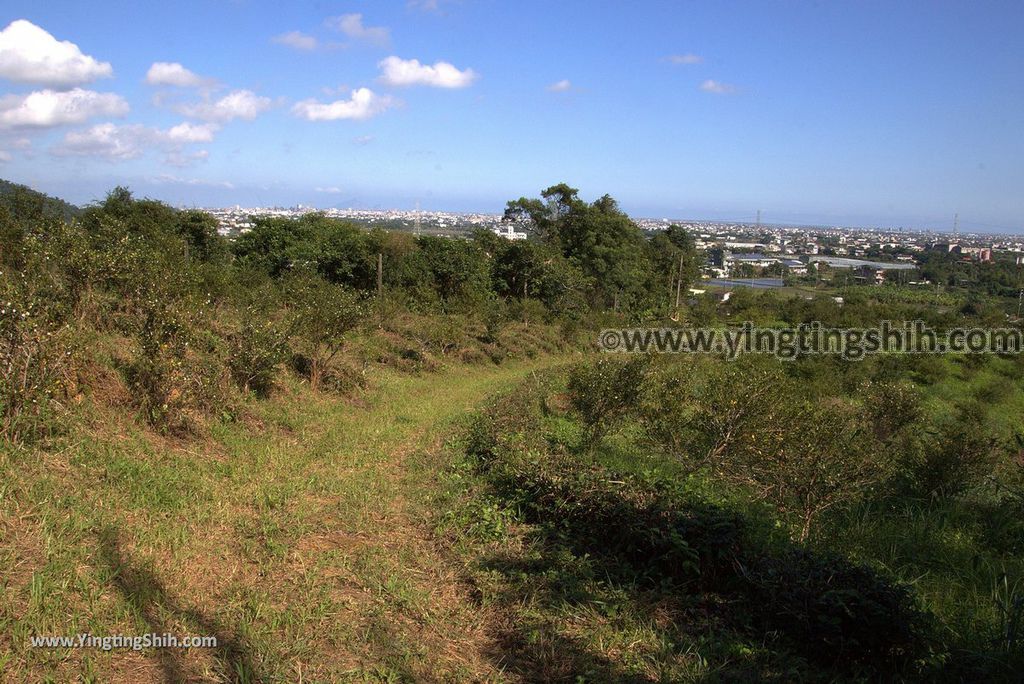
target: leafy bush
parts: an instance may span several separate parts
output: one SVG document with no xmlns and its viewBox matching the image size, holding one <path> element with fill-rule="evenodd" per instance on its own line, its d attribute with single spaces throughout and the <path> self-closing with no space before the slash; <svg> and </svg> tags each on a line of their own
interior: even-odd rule
<svg viewBox="0 0 1024 684">
<path fill-rule="evenodd" d="M 268 396 L 273 387 L 279 364 L 284 361 L 288 354 L 288 334 L 272 321 L 260 319 L 259 312 L 249 310 L 240 330 L 229 336 L 229 347 L 228 364 L 232 377 L 238 386 L 245 391 L 251 391 L 262 397 Z"/>
<path fill-rule="evenodd" d="M 587 442 L 591 445 L 596 444 L 617 421 L 636 409 L 640 399 L 643 380 L 649 361 L 645 356 L 635 356 L 625 360 L 616 357 L 602 356 L 596 362 L 579 364 L 572 369 L 569 376 L 568 388 L 571 405 L 580 416 L 588 432 Z"/>
<path fill-rule="evenodd" d="M 756 621 L 766 629 L 780 631 L 793 641 L 794 647 L 811 659 L 833 663 L 871 663 L 878 669 L 898 669 L 904 663 L 922 657 L 927 651 L 932 621 L 918 607 L 908 586 L 893 583 L 868 567 L 800 549 L 774 556 L 768 555 L 757 557 L 741 565 L 740 572 L 746 583 L 744 591 Z"/>
<path fill-rule="evenodd" d="M 789 649 L 829 667 L 867 672 L 911 672 L 930 654 L 932 627 L 930 615 L 918 609 L 911 590 L 870 569 L 781 540 L 767 541 L 749 536 L 750 525 L 741 513 L 706 502 L 678 481 L 620 474 L 544 443 L 540 421 L 550 385 L 530 382 L 497 401 L 470 426 L 466 452 L 475 457 L 479 474 L 489 486 L 489 502 L 495 497 L 544 534 L 550 555 L 566 549 L 595 563 L 595 573 L 632 586 L 638 582 L 659 592 L 698 591 L 715 594 L 731 608 L 729 615 L 738 628 L 760 634 L 775 633 Z M 830 438 L 835 436 L 828 424 L 823 428 Z"/>
<path fill-rule="evenodd" d="M 996 439 L 990 436 L 978 418 L 962 411 L 958 417 L 941 425 L 922 436 L 917 443 L 909 445 L 901 459 L 903 480 L 905 493 L 918 498 L 932 498 L 953 497 L 964 493 L 983 482 L 992 471 L 996 461 L 999 445 Z"/>
<path fill-rule="evenodd" d="M 51 319 L 41 300 L 33 296 L 28 285 L 4 277 L 0 284 L 0 438 L 14 442 L 30 441 L 44 435 L 52 429 L 52 414 L 58 400 L 65 394 L 73 347 L 71 329 Z"/>
<path fill-rule="evenodd" d="M 203 312 L 199 304 L 188 298 L 176 299 L 156 289 L 141 296 L 138 302 L 138 318 L 131 324 L 136 346 L 135 355 L 125 367 L 126 378 L 146 421 L 162 430 L 181 432 L 191 430 L 198 414 L 214 409 L 224 409 L 225 399 L 221 378 L 224 367 L 214 348 L 216 342 L 209 333 L 204 334 L 201 322 Z"/>
<path fill-rule="evenodd" d="M 579 553 L 605 559 L 617 573 L 655 584 L 667 582 L 690 584 L 721 572 L 721 563 L 737 547 L 741 526 L 735 516 L 713 508 L 672 499 L 600 468 L 586 468 L 569 458 L 562 460 L 550 454 L 504 461 L 489 471 L 487 476 L 497 492 L 521 511 L 527 521 L 543 525 L 561 542 Z"/>
<path fill-rule="evenodd" d="M 293 320 L 293 328 L 298 338 L 298 352 L 309 362 L 306 366 L 311 387 L 317 390 L 332 361 L 342 350 L 348 334 L 358 326 L 365 316 L 365 311 L 359 296 L 353 291 L 345 287 L 329 283 L 316 275 L 304 271 L 295 274 L 285 283 L 284 287 Z"/>
<path fill-rule="evenodd" d="M 788 377 L 769 359 L 744 358 L 727 364 L 712 359 L 663 364 L 650 373 L 644 389 L 640 415 L 649 442 L 694 471 L 704 467 L 719 479 L 737 486 L 754 499 L 769 501 L 781 514 L 795 523 L 800 539 L 807 538 L 816 519 L 825 511 L 850 503 L 887 478 L 875 433 L 890 435 L 903 426 L 898 417 L 864 415 L 858 406 L 837 398 L 814 401 L 805 400 L 805 387 Z"/>
</svg>

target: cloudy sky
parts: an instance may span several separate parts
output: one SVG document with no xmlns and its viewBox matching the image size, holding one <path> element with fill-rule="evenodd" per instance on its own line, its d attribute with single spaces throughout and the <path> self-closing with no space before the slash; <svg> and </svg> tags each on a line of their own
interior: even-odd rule
<svg viewBox="0 0 1024 684">
<path fill-rule="evenodd" d="M 178 205 L 262 204 L 381 207 L 500 211 L 505 201 L 562 181 L 578 186 L 587 199 L 609 192 L 636 216 L 745 220 L 761 208 L 766 221 L 949 228 L 957 211 L 964 227 L 1024 230 L 1024 3 L 1009 1 L 691 2 L 499 2 L 495 0 L 401 0 L 397 2 L 267 2 L 216 0 L 151 3 L 6 0 L 0 8 L 0 176 L 82 203 L 100 197 L 116 183 Z"/>
</svg>

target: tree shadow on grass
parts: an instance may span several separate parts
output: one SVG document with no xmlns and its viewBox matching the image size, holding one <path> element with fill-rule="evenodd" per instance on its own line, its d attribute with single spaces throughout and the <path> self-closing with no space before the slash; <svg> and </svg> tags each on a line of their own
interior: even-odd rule
<svg viewBox="0 0 1024 684">
<path fill-rule="evenodd" d="M 683 597 L 671 587 L 639 586 L 615 579 L 615 570 L 597 561 L 590 572 L 582 572 L 562 555 L 556 552 L 528 559 L 500 552 L 481 560 L 481 569 L 504 577 L 504 586 L 488 603 L 512 608 L 502 612 L 495 625 L 497 639 L 487 655 L 495 667 L 529 682 L 594 682 L 644 684 L 659 681 L 717 681 L 742 682 L 840 678 L 838 673 L 821 674 L 769 634 L 750 634 L 740 616 L 746 610 L 735 598 L 713 594 Z M 606 620 L 615 622 L 615 615 L 630 615 L 640 623 L 660 613 L 665 617 L 656 629 L 659 638 L 648 641 L 642 654 L 603 654 L 596 642 L 564 632 L 602 625 L 604 618 L 584 615 L 598 604 L 614 609 Z"/>
<path fill-rule="evenodd" d="M 558 615 L 567 609 L 589 604 L 598 599 L 571 569 L 550 558 L 525 559 L 497 553 L 483 561 L 482 569 L 500 574 L 507 580 L 506 588 L 496 598 L 496 605 L 515 606 L 530 603 L 537 611 L 514 611 L 499 617 L 495 644 L 487 655 L 498 669 L 512 673 L 528 682 L 623 682 L 629 684 L 650 683 L 653 679 L 629 670 L 578 638 L 564 633 L 557 627 L 556 620 L 543 619 L 544 615 Z"/>
<path fill-rule="evenodd" d="M 123 550 L 119 531 L 110 525 L 100 533 L 100 550 L 102 559 L 112 574 L 112 582 L 136 613 L 144 619 L 151 633 L 161 635 L 168 633 L 183 638 L 179 625 L 187 625 L 191 636 L 214 636 L 218 645 L 212 649 L 205 649 L 219 665 L 223 675 L 232 681 L 244 684 L 264 681 L 253 660 L 251 650 L 244 639 L 230 634 L 221 623 L 194 609 L 181 606 L 168 593 L 157 575 L 151 570 L 133 562 Z M 160 648 L 155 651 L 167 682 L 172 683 L 194 681 L 198 675 L 189 668 L 190 650 L 178 648 Z"/>
</svg>

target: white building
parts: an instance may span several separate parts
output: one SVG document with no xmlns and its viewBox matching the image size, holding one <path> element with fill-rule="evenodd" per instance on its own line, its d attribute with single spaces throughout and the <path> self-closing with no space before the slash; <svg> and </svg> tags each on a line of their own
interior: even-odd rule
<svg viewBox="0 0 1024 684">
<path fill-rule="evenodd" d="M 527 233 L 515 231 L 513 224 L 509 223 L 501 227 L 494 228 L 493 231 L 498 236 L 511 240 L 523 240 L 527 239 Z"/>
</svg>

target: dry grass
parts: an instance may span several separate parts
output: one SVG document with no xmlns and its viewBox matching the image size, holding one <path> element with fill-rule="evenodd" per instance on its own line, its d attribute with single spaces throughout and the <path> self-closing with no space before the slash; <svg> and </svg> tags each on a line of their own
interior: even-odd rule
<svg viewBox="0 0 1024 684">
<path fill-rule="evenodd" d="M 486 396 L 550 360 L 457 368 L 415 378 L 379 368 L 370 388 L 353 400 L 311 394 L 302 384 L 290 384 L 272 400 L 248 406 L 236 423 L 212 424 L 201 439 L 164 438 L 138 427 L 124 412 L 85 401 L 80 426 L 47 451 L 2 451 L 0 457 L 0 669 L 10 681 L 457 681 L 501 679 L 488 615 L 476 605 L 447 549 L 434 537 L 428 515 L 441 444 L 452 424 Z M 97 635 L 160 633 L 217 635 L 220 647 L 213 650 L 144 650 L 30 649 L 30 635 L 73 635 L 85 632 Z"/>
</svg>

